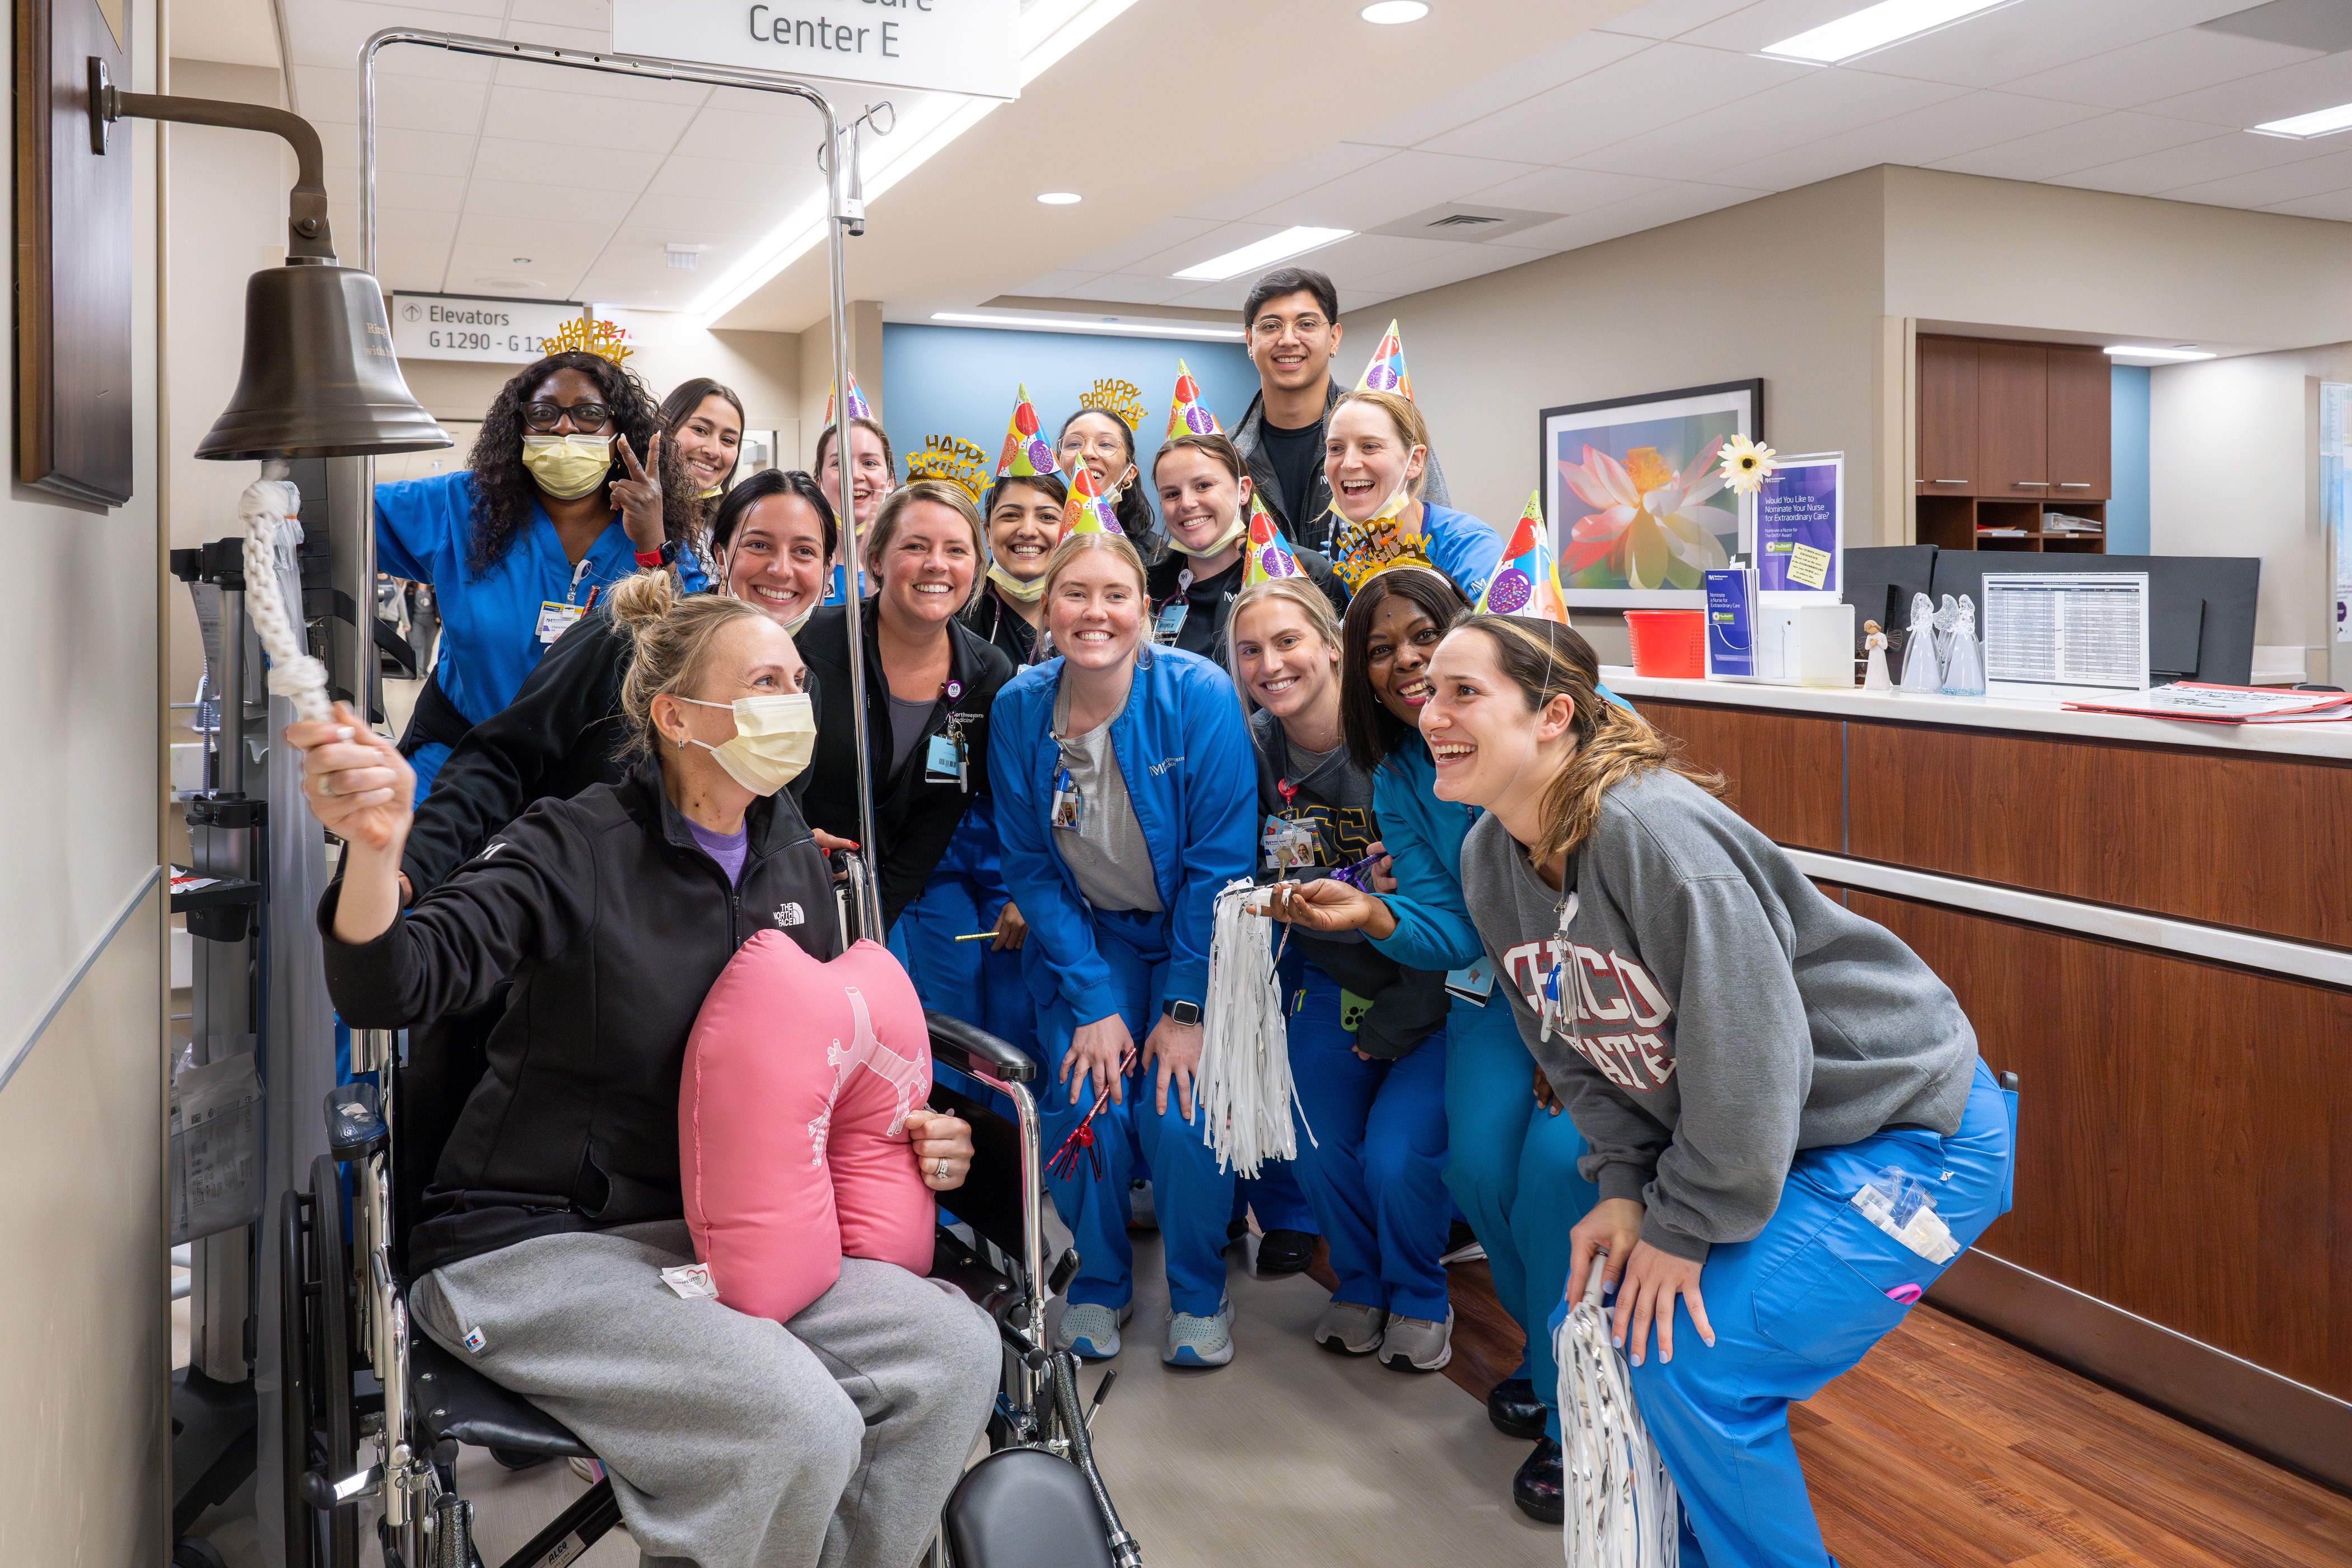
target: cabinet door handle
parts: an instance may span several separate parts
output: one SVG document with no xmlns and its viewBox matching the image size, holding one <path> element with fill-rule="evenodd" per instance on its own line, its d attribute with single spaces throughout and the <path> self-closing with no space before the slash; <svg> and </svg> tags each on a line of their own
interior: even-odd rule
<svg viewBox="0 0 2352 1568">
<path fill-rule="evenodd" d="M 2021 488 L 2031 487 L 2035 488 L 2049 488 L 2049 481 L 2034 481 L 2014 480 L 2011 482 L 2013 487 Z"/>
<path fill-rule="evenodd" d="M 2060 481 L 2056 488 L 2092 488 L 2089 481 Z"/>
<path fill-rule="evenodd" d="M 1970 483 L 1968 479 L 1937 479 L 1927 481 L 1932 483 L 1952 485 Z"/>
</svg>

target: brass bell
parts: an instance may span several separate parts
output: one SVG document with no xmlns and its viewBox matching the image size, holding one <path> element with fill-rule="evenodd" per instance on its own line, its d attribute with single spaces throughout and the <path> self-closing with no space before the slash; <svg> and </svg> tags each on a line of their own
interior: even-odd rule
<svg viewBox="0 0 2352 1568">
<path fill-rule="evenodd" d="M 195 450 L 199 458 L 329 458 L 389 454 L 446 447 L 453 442 L 408 391 L 394 352 L 391 325 L 378 280 L 367 271 L 316 262 L 295 262 L 254 273 L 247 285 L 242 373 L 231 403 Z"/>
</svg>

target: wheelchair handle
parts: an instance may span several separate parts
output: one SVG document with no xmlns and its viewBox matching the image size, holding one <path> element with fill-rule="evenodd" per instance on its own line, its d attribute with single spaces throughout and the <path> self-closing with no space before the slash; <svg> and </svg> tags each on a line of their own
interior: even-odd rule
<svg viewBox="0 0 2352 1568">
<path fill-rule="evenodd" d="M 328 1512 L 355 1501 L 363 1495 L 373 1492 L 383 1481 L 383 1465 L 377 1464 L 337 1482 L 331 1482 L 322 1469 L 312 1468 L 304 1472 L 299 1484 L 303 1500 L 320 1511 Z"/>
<path fill-rule="evenodd" d="M 961 1071 L 1005 1082 L 1030 1082 L 1035 1075 L 1036 1061 L 1005 1041 L 940 1011 L 925 1010 L 934 1057 Z"/>
<path fill-rule="evenodd" d="M 327 1094 L 323 1105 L 330 1151 L 338 1163 L 363 1160 L 388 1147 L 391 1133 L 383 1119 L 378 1089 L 374 1084 L 358 1080 L 338 1086 Z"/>
</svg>

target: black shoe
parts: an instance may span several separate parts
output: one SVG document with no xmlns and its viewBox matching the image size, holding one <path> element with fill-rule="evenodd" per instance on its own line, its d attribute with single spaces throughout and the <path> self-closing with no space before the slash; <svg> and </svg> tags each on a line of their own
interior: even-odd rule
<svg viewBox="0 0 2352 1568">
<path fill-rule="evenodd" d="M 1276 1229 L 1265 1232 L 1261 1239 L 1256 1260 L 1256 1275 L 1262 1279 L 1288 1277 L 1304 1271 L 1311 1261 L 1318 1237 L 1311 1233 L 1287 1229 Z"/>
<path fill-rule="evenodd" d="M 1523 1512 L 1538 1522 L 1557 1526 L 1564 1522 L 1563 1457 L 1561 1445 L 1547 1437 L 1538 1440 L 1533 1451 L 1517 1470 L 1513 1480 L 1513 1500 Z"/>
<path fill-rule="evenodd" d="M 1547 1414 L 1528 1378 L 1513 1376 L 1496 1384 L 1487 1396 L 1486 1408 L 1491 1425 L 1505 1436 L 1524 1440 L 1544 1437 Z"/>
</svg>

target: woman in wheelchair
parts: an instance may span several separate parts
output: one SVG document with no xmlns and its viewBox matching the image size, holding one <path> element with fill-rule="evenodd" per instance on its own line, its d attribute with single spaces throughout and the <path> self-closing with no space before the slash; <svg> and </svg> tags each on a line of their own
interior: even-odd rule
<svg viewBox="0 0 2352 1568">
<path fill-rule="evenodd" d="M 628 578 L 611 599 L 635 647 L 622 695 L 633 751 L 650 753 L 624 782 L 537 804 L 404 915 L 396 881 L 414 775 L 395 749 L 339 710 L 336 722 L 290 726 L 314 815 L 346 843 L 343 874 L 320 903 L 329 991 L 353 1027 L 394 1029 L 478 1004 L 510 976 L 512 995 L 488 1044 L 488 1065 L 446 1145 L 409 1243 L 411 1314 L 447 1351 L 569 1426 L 604 1462 L 636 1546 L 649 1563 L 908 1568 L 922 1549 L 992 1406 L 1002 1359 L 993 1324 L 960 1295 L 893 1265 L 845 1257 L 837 1283 L 786 1323 L 749 1316 L 666 1286 L 661 1271 L 695 1261 L 679 1185 L 679 1077 L 688 1036 L 706 994 L 745 941 L 773 928 L 822 961 L 837 952 L 828 867 L 782 785 L 805 764 L 811 733 L 798 658 L 784 629 L 739 598 L 677 597 L 666 572 Z M 973 1153 L 965 1122 L 919 1110 L 906 1115 L 908 1155 L 935 1191 L 961 1184 Z"/>
</svg>

